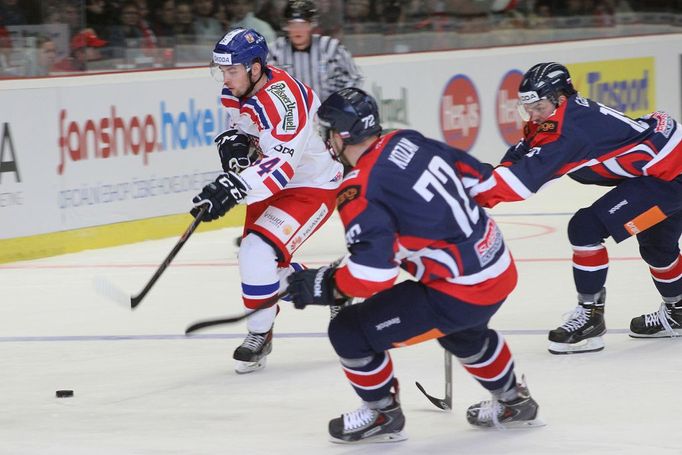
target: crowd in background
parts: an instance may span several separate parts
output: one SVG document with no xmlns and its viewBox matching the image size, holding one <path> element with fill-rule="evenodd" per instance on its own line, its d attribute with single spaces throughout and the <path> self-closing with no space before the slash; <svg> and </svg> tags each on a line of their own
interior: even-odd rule
<svg viewBox="0 0 682 455">
<path fill-rule="evenodd" d="M 287 0 L 0 0 L 0 77 L 41 76 L 79 71 L 191 65 L 206 60 L 207 50 L 226 30 L 238 26 L 252 27 L 264 35 L 270 43 L 283 32 L 282 12 Z M 510 0 L 506 8 L 494 9 L 495 0 L 318 0 L 317 32 L 343 39 L 370 34 L 385 36 L 414 33 L 448 34 L 485 32 L 504 27 L 529 29 L 584 26 L 607 27 L 615 25 L 617 14 L 657 13 L 655 20 L 682 25 L 682 0 Z M 408 46 L 379 49 L 385 51 L 427 50 L 457 47 L 456 41 L 446 40 L 441 44 L 426 42 L 418 49 Z M 346 45 L 356 57 L 377 50 L 362 46 L 362 41 L 357 39 Z"/>
</svg>

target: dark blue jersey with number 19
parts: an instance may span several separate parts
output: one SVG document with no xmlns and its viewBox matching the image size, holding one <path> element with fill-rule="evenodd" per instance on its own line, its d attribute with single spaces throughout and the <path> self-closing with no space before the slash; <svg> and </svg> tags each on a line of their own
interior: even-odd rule
<svg viewBox="0 0 682 455">
<path fill-rule="evenodd" d="M 350 254 L 347 263 L 336 272 L 335 281 L 340 290 L 348 296 L 365 297 L 392 286 L 402 268 L 425 285 L 464 301 L 479 305 L 495 304 L 506 298 L 515 286 L 517 277 L 514 263 L 496 224 L 473 199 L 470 189 L 475 186 L 481 191 L 481 182 L 490 180 L 492 168 L 464 152 L 410 130 L 397 130 L 380 138 L 363 154 L 354 168 L 346 177 L 338 193 L 337 206 L 346 230 L 346 238 Z"/>
</svg>

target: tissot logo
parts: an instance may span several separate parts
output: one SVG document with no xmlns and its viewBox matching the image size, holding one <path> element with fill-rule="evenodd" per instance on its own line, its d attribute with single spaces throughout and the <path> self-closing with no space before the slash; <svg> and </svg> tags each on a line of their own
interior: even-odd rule
<svg viewBox="0 0 682 455">
<path fill-rule="evenodd" d="M 13 174 L 16 182 L 21 182 L 18 166 L 17 156 L 12 137 L 9 123 L 2 123 L 2 134 L 0 142 L 0 182 L 1 184 L 5 173 L 6 174 Z"/>
</svg>

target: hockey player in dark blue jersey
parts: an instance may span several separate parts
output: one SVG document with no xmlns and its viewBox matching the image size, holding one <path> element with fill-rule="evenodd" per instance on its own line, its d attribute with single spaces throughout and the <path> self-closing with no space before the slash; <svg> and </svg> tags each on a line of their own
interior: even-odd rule
<svg viewBox="0 0 682 455">
<path fill-rule="evenodd" d="M 340 359 L 344 373 L 363 402 L 362 407 L 330 421 L 329 432 L 334 443 L 402 441 L 405 419 L 401 409 L 389 350 L 434 339 L 458 358 L 464 367 L 494 398 L 468 407 L 467 420 L 476 427 L 538 426 L 543 423 L 537 418 L 538 405 L 531 397 L 523 380 L 517 381 L 510 349 L 501 335 L 488 327 L 488 322 L 517 284 L 516 267 L 497 226 L 473 200 L 470 194 L 471 187 L 491 177 L 492 166 L 483 164 L 464 152 L 410 130 L 398 130 L 382 136 L 376 101 L 358 88 L 347 88 L 334 93 L 321 106 L 318 112 L 321 134 L 331 150 L 339 160 L 353 167 L 344 180 L 337 197 L 337 206 L 345 228 L 349 254 L 342 265 L 296 272 L 290 277 L 288 290 L 296 307 L 337 304 L 352 297 L 366 298 L 364 302 L 346 307 L 329 324 L 329 338 Z M 416 278 L 394 284 L 401 268 Z"/>
<path fill-rule="evenodd" d="M 550 351 L 555 354 L 597 351 L 605 347 L 601 336 L 607 331 L 604 319 L 605 285 L 609 261 L 604 241 L 608 236 L 619 242 L 636 235 L 642 257 L 649 266 L 653 281 L 663 300 L 659 310 L 631 319 L 631 337 L 670 337 L 682 335 L 682 262 L 678 243 L 682 230 L 682 127 L 665 112 L 654 112 L 639 119 L 632 119 L 615 110 L 580 96 L 573 87 L 568 70 L 558 63 L 541 63 L 532 67 L 524 76 L 519 89 L 520 111 L 528 122 L 521 142 L 508 150 L 490 180 L 478 185 L 476 200 L 486 207 L 491 207 L 501 201 L 514 201 L 526 199 L 539 190 L 544 184 L 565 174 L 581 183 L 615 187 L 590 206 L 577 211 L 568 223 L 568 235 L 573 251 L 573 274 L 578 294 L 578 305 L 572 315 L 563 325 L 549 333 Z"/>
</svg>

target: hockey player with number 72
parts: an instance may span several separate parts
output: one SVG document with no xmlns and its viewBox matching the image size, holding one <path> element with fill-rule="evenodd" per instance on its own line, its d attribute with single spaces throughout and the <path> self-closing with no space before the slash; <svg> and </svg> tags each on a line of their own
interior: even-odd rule
<svg viewBox="0 0 682 455">
<path fill-rule="evenodd" d="M 565 174 L 580 183 L 615 187 L 588 207 L 579 209 L 568 222 L 568 235 L 573 251 L 573 276 L 578 294 L 578 305 L 563 325 L 549 332 L 549 352 L 559 354 L 599 351 L 604 349 L 606 281 L 609 260 L 604 241 L 609 236 L 617 243 L 636 235 L 641 256 L 649 266 L 650 274 L 663 302 L 657 311 L 632 318 L 630 326 L 630 336 L 637 338 L 682 336 L 682 259 L 678 242 L 682 233 L 682 130 L 678 122 L 664 112 L 655 112 L 634 120 L 616 110 L 580 96 L 574 88 L 567 67 L 551 61 L 535 65 L 526 72 L 519 88 L 519 112 L 527 122 L 522 140 L 508 150 L 488 182 L 481 184 L 476 200 L 487 208 L 501 202 L 525 200 L 547 183 Z"/>
<path fill-rule="evenodd" d="M 257 308 L 285 289 L 287 274 L 302 267 L 291 261 L 293 253 L 329 219 L 334 209 L 335 194 L 343 175 L 343 166 L 331 157 L 317 133 L 313 120 L 320 103 L 315 92 L 282 70 L 266 65 L 268 48 L 263 36 L 251 29 L 238 28 L 229 32 L 214 46 L 211 71 L 222 84 L 221 100 L 227 111 L 230 129 L 216 139 L 224 173 L 205 187 L 193 200 L 195 217 L 202 205 L 210 206 L 202 221 L 210 221 L 222 216 L 239 202 L 247 205 L 243 239 L 239 254 L 239 263 L 243 303 L 247 310 Z M 274 305 L 249 317 L 247 322 L 248 334 L 244 341 L 234 352 L 236 373 L 249 373 L 265 367 L 266 357 L 272 350 L 272 328 L 278 308 Z"/>
<path fill-rule="evenodd" d="M 492 395 L 492 399 L 472 405 L 467 409 L 467 421 L 478 428 L 541 426 L 537 406 L 523 380 L 517 382 L 511 350 L 501 334 L 489 328 L 487 324 L 516 285 L 517 275 L 513 259 L 496 224 L 470 197 L 471 187 L 490 176 L 493 166 L 482 164 L 468 154 L 410 130 L 398 130 L 382 136 L 376 100 L 358 88 L 346 88 L 336 92 L 323 102 L 318 112 L 321 134 L 337 158 L 353 168 L 346 176 L 337 196 L 337 207 L 345 228 L 349 254 L 344 265 L 299 271 L 290 274 L 288 291 L 296 307 L 338 304 L 352 297 L 367 298 L 361 303 L 344 307 L 329 325 L 328 334 L 346 376 L 363 403 L 361 407 L 329 422 L 331 441 L 339 443 L 404 441 L 405 418 L 401 408 L 389 350 L 435 339 L 458 359 L 465 369 Z M 416 278 L 394 284 L 401 268 Z"/>
</svg>

